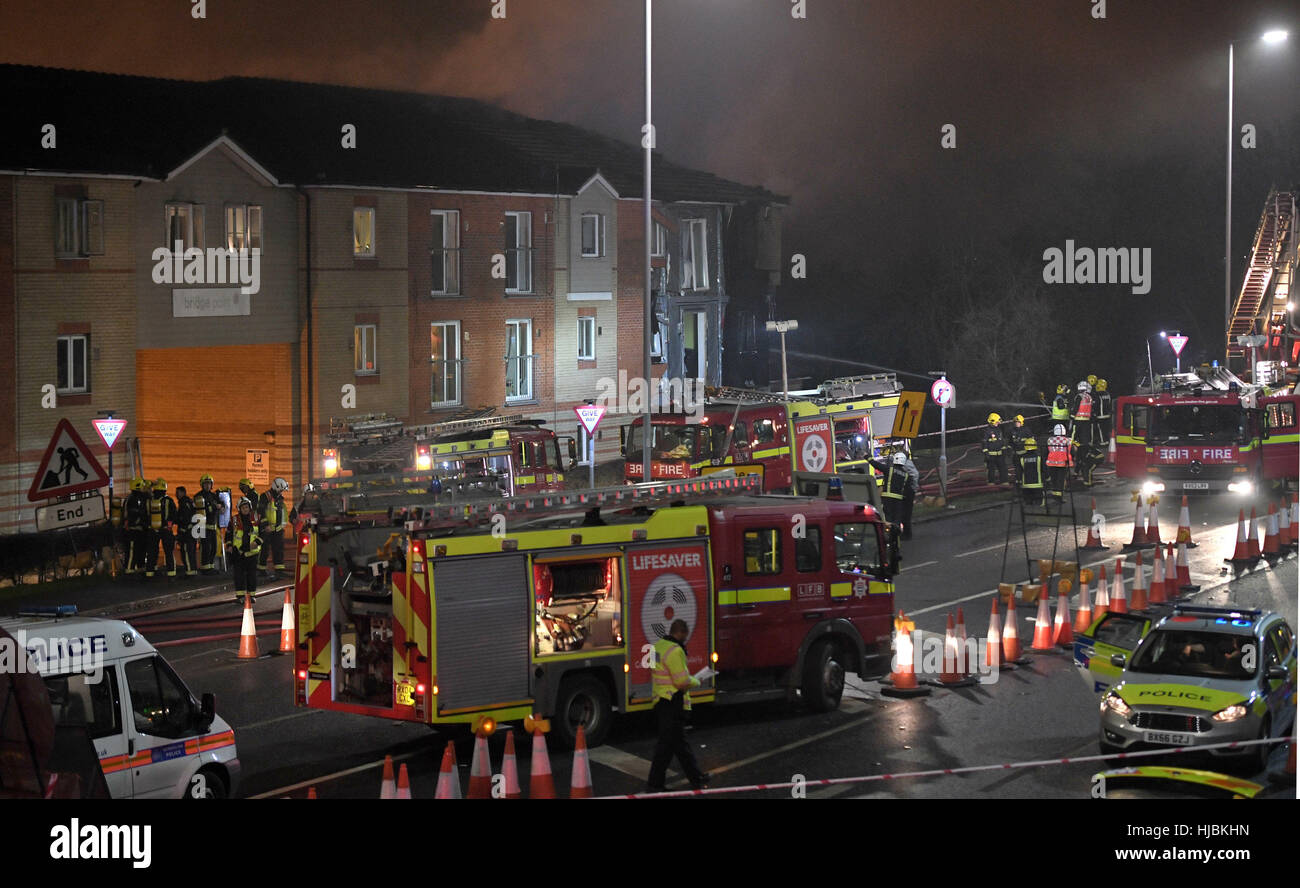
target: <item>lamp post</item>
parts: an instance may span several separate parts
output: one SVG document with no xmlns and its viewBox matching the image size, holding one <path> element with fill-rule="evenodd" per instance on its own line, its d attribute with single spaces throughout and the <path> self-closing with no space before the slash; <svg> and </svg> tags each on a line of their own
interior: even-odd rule
<svg viewBox="0 0 1300 888">
<path fill-rule="evenodd" d="M 1231 225 L 1232 215 L 1232 157 L 1234 140 L 1233 117 L 1234 46 L 1237 41 L 1230 41 L 1229 45 L 1228 64 L 1228 100 L 1225 228 L 1225 344 L 1230 331 L 1232 316 Z M 1275 29 L 1265 32 L 1260 38 L 1265 44 L 1274 45 L 1287 41 L 1288 34 L 1287 30 Z M 1227 354 L 1225 345 L 1225 366 Z"/>
<path fill-rule="evenodd" d="M 1152 364 L 1152 358 L 1150 346 L 1150 338 L 1149 336 L 1144 339 L 1146 344 L 1148 359 L 1148 378 L 1152 393 L 1154 394 L 1156 389 Z M 1165 331 L 1160 331 L 1159 336 L 1163 339 L 1168 337 Z"/>
<path fill-rule="evenodd" d="M 798 329 L 798 320 L 766 321 L 766 330 L 778 332 L 781 338 L 783 396 L 788 398 L 788 379 L 786 353 L 785 333 Z"/>
<path fill-rule="evenodd" d="M 645 278 L 643 330 L 643 370 L 647 396 L 645 410 L 643 414 L 642 481 L 646 483 L 651 482 L 651 416 L 649 395 L 651 382 L 652 312 L 651 257 L 653 245 L 651 198 L 651 170 L 654 135 L 651 112 L 652 106 L 652 0 L 645 0 L 645 36 L 644 57 L 645 120 L 642 139 L 644 151 L 644 221 L 645 232 L 644 269 Z"/>
</svg>

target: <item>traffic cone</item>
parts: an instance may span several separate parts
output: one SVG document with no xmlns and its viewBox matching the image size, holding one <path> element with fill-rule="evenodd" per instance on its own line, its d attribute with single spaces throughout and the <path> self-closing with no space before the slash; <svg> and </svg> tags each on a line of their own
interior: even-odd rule
<svg viewBox="0 0 1300 888">
<path fill-rule="evenodd" d="M 574 799 L 594 797 L 586 743 L 584 726 L 580 724 L 578 728 L 575 746 L 569 798 Z"/>
<path fill-rule="evenodd" d="M 1249 520 L 1247 541 L 1248 545 L 1248 557 L 1255 561 L 1259 560 L 1261 556 L 1260 542 L 1261 532 L 1261 521 L 1257 516 L 1255 507 L 1252 507 L 1252 512 Z"/>
<path fill-rule="evenodd" d="M 1167 601 L 1163 552 L 1162 547 L 1156 546 L 1154 552 L 1152 580 L 1148 595 L 1149 604 L 1159 604 Z"/>
<path fill-rule="evenodd" d="M 549 759 L 545 735 L 539 727 L 534 729 L 533 736 L 533 745 L 531 765 L 529 799 L 555 799 L 556 795 Z"/>
<path fill-rule="evenodd" d="M 1179 517 L 1179 525 L 1177 530 L 1175 542 L 1185 544 L 1190 548 L 1194 548 L 1197 544 L 1193 542 L 1191 537 L 1189 509 L 1187 496 L 1183 494 L 1182 498 Z"/>
<path fill-rule="evenodd" d="M 391 754 L 385 756 L 382 778 L 380 799 L 392 799 L 396 797 L 396 789 L 394 777 L 394 767 Z"/>
<path fill-rule="evenodd" d="M 1129 602 L 1130 610 L 1145 610 L 1148 605 L 1148 599 L 1142 555 L 1139 550 L 1136 557 L 1135 576 L 1133 585 L 1132 596 Z"/>
<path fill-rule="evenodd" d="M 491 780 L 490 759 L 487 735 L 480 729 L 476 734 L 475 745 L 472 757 L 468 790 L 466 798 L 471 799 L 487 799 L 491 797 Z"/>
<path fill-rule="evenodd" d="M 957 651 L 957 671 L 960 676 L 965 677 L 969 675 L 973 664 L 968 663 L 966 637 L 966 631 L 963 608 L 959 607 L 957 614 L 956 629 Z"/>
<path fill-rule="evenodd" d="M 1153 495 L 1149 501 L 1149 509 L 1147 515 L 1147 526 L 1145 540 L 1146 546 L 1158 546 L 1162 545 L 1158 522 L 1158 510 L 1159 498 Z"/>
<path fill-rule="evenodd" d="M 1248 534 L 1244 510 L 1239 510 L 1238 529 L 1236 544 L 1232 556 L 1223 560 L 1237 565 L 1243 565 L 1253 560 L 1250 556 L 1249 551 Z"/>
<path fill-rule="evenodd" d="M 1130 543 L 1123 547 L 1121 551 L 1128 551 L 1141 548 L 1145 545 L 1145 504 L 1139 492 L 1136 497 L 1137 502 L 1133 534 Z"/>
<path fill-rule="evenodd" d="M 1091 499 L 1092 507 L 1092 512 L 1087 540 L 1083 549 L 1096 550 L 1103 550 L 1109 548 L 1102 544 L 1099 533 L 1099 527 L 1102 522 L 1098 520 L 1099 514 L 1097 510 L 1095 497 Z"/>
<path fill-rule="evenodd" d="M 242 659 L 255 659 L 259 657 L 259 650 L 254 616 L 252 606 L 252 596 L 246 593 L 237 658 Z"/>
<path fill-rule="evenodd" d="M 1123 575 L 1123 559 L 1117 559 L 1115 567 L 1115 573 L 1112 579 L 1112 588 L 1110 598 L 1109 611 L 1115 613 L 1128 613 L 1128 606 Z"/>
<path fill-rule="evenodd" d="M 396 799 L 412 799 L 411 793 L 409 777 L 406 763 L 402 763 L 400 767 L 396 785 Z"/>
<path fill-rule="evenodd" d="M 284 595 L 280 641 L 278 653 L 292 653 L 295 648 L 295 632 L 290 589 L 286 587 Z"/>
<path fill-rule="evenodd" d="M 1180 596 L 1199 590 L 1201 586 L 1193 584 L 1191 580 L 1186 545 L 1180 544 L 1177 551 L 1176 572 L 1176 577 L 1178 592 Z"/>
<path fill-rule="evenodd" d="M 963 676 L 959 670 L 959 651 L 953 616 L 949 612 L 947 619 L 941 673 L 938 684 L 947 687 L 958 687 L 973 684 L 973 680 Z"/>
<path fill-rule="evenodd" d="M 893 668 L 887 684 L 882 682 L 881 693 L 887 696 L 906 698 L 930 694 L 930 689 L 919 685 L 916 677 L 914 663 L 914 646 L 911 633 L 914 624 L 906 618 L 901 609 L 895 621 L 894 647 L 895 651 Z"/>
<path fill-rule="evenodd" d="M 1284 553 L 1290 550 L 1294 541 L 1293 530 L 1290 519 L 1290 509 L 1284 497 L 1278 510 L 1279 533 L 1278 537 L 1279 549 Z"/>
<path fill-rule="evenodd" d="M 1107 455 L 1107 463 L 1112 466 L 1116 464 L 1116 449 L 1115 440 L 1112 436 L 1109 441 Z"/>
<path fill-rule="evenodd" d="M 308 788 L 306 799 L 317 799 L 318 797 L 316 788 L 313 786 Z"/>
<path fill-rule="evenodd" d="M 1100 575 L 1094 602 L 1094 609 L 1093 618 L 1094 620 L 1107 612 L 1110 608 L 1110 599 L 1108 581 L 1104 564 L 1100 569 Z"/>
<path fill-rule="evenodd" d="M 436 788 L 435 799 L 461 799 L 462 796 L 457 769 L 454 745 L 453 741 L 448 741 L 441 764 L 439 776 Z"/>
<path fill-rule="evenodd" d="M 1073 647 L 1073 637 L 1069 606 L 1069 598 L 1070 584 L 1068 580 L 1062 580 L 1058 586 L 1058 598 L 1053 630 L 1053 640 L 1058 647 Z"/>
<path fill-rule="evenodd" d="M 985 665 L 989 672 L 996 672 L 1001 665 L 1002 643 L 1000 618 L 998 612 L 998 596 L 994 596 L 992 602 L 988 634 L 986 638 Z"/>
<path fill-rule="evenodd" d="M 1280 556 L 1278 535 L 1279 531 L 1279 524 L 1275 505 L 1270 502 L 1268 513 L 1266 530 L 1261 553 L 1270 563 L 1276 562 Z"/>
<path fill-rule="evenodd" d="M 1300 549 L 1300 494 L 1293 492 L 1290 508 L 1290 522 L 1292 529 L 1292 536 L 1291 545 L 1293 550 Z"/>
<path fill-rule="evenodd" d="M 509 730 L 506 735 L 505 748 L 501 775 L 503 779 L 504 799 L 522 799 L 522 794 L 519 782 L 513 730 Z"/>
<path fill-rule="evenodd" d="M 1080 601 L 1078 610 L 1075 618 L 1074 629 L 1075 633 L 1085 633 L 1093 621 L 1093 607 L 1090 599 L 1089 580 L 1085 579 L 1086 571 L 1081 571 L 1080 580 Z M 1104 584 L 1104 574 L 1101 582 Z"/>
<path fill-rule="evenodd" d="M 1036 651 L 1047 651 L 1053 649 L 1053 626 L 1046 593 L 1040 597 L 1039 601 L 1031 650 Z"/>
<path fill-rule="evenodd" d="M 1005 668 L 1010 668 L 1005 664 L 1013 664 L 1025 662 L 1019 641 L 1015 607 L 1008 608 L 1008 616 L 1002 632 L 1002 660 Z"/>
</svg>

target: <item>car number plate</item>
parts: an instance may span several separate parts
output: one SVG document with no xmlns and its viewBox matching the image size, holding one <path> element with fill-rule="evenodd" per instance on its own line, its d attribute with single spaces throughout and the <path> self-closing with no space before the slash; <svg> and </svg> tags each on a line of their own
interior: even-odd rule
<svg viewBox="0 0 1300 888">
<path fill-rule="evenodd" d="M 1184 482 L 1182 486 L 1184 490 L 1209 490 L 1209 482 Z"/>
<path fill-rule="evenodd" d="M 1189 734 L 1151 731 L 1146 731 L 1143 735 L 1144 742 L 1178 746 L 1190 746 L 1193 741 L 1193 737 Z"/>
</svg>

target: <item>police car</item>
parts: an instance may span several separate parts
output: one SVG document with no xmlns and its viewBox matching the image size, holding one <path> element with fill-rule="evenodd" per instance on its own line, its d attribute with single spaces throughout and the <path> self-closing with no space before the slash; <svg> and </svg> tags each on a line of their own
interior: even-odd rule
<svg viewBox="0 0 1300 888">
<path fill-rule="evenodd" d="M 38 672 L 46 685 L 56 725 L 86 725 L 112 798 L 225 798 L 235 793 L 240 771 L 233 729 L 215 713 L 214 696 L 205 693 L 198 702 L 161 654 L 128 623 L 118 620 L 77 617 L 74 607 L 67 606 L 20 613 L 18 618 L 0 618 L 0 624 L 27 653 L 23 667 Z"/>
<path fill-rule="evenodd" d="M 1193 747 L 1276 736 L 1275 729 L 1288 729 L 1294 717 L 1296 674 L 1296 645 L 1293 630 L 1279 614 L 1269 611 L 1189 606 L 1179 606 L 1152 627 L 1129 657 L 1121 653 L 1111 655 L 1112 664 L 1123 671 L 1101 701 L 1099 743 L 1103 754 L 1163 747 Z M 1272 747 L 1264 744 L 1237 749 L 1209 750 L 1214 754 L 1245 756 L 1262 767 Z"/>
</svg>

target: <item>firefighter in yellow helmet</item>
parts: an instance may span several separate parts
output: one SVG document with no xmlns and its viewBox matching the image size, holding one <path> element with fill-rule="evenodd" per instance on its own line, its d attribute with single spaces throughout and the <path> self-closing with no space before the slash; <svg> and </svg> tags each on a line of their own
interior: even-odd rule
<svg viewBox="0 0 1300 888">
<path fill-rule="evenodd" d="M 674 755 L 694 788 L 708 786 L 709 775 L 700 769 L 684 732 L 685 712 L 690 709 L 689 691 L 702 683 L 688 671 L 686 641 L 689 636 L 689 626 L 684 620 L 676 619 L 671 624 L 668 637 L 659 639 L 653 646 L 655 663 L 652 673 L 652 693 L 658 729 L 658 735 L 648 779 L 648 791 L 664 792 L 667 768 Z"/>
<path fill-rule="evenodd" d="M 1013 425 L 1008 434 L 1008 444 L 1010 449 L 1009 460 L 1011 467 L 1018 480 L 1020 470 L 1020 463 L 1025 451 L 1025 442 L 1032 434 L 1026 423 L 1025 417 L 1019 413 L 1013 417 Z"/>
<path fill-rule="evenodd" d="M 253 501 L 246 497 L 239 501 L 236 513 L 231 518 L 227 543 L 231 550 L 235 591 L 237 600 L 246 593 L 250 595 L 255 593 L 257 581 L 257 567 L 258 557 L 262 547 L 262 541 L 253 507 Z"/>
<path fill-rule="evenodd" d="M 982 449 L 986 464 L 988 475 L 988 483 L 1008 484 L 1006 460 L 1007 442 L 1003 431 L 1000 426 L 1001 418 L 996 412 L 988 415 L 987 426 L 984 432 Z"/>
<path fill-rule="evenodd" d="M 273 481 L 269 490 L 262 493 L 258 499 L 258 515 L 264 540 L 262 564 L 271 576 L 287 570 L 284 557 L 284 533 L 288 519 L 288 511 L 283 494 L 288 488 L 288 483 L 283 477 L 277 477 Z"/>
<path fill-rule="evenodd" d="M 127 498 L 124 507 L 125 534 L 127 547 L 127 560 L 126 573 L 144 577 L 150 520 L 149 509 L 150 497 L 143 477 L 135 476 L 130 483 L 130 493 Z"/>
<path fill-rule="evenodd" d="M 146 547 L 145 577 L 153 578 L 158 559 L 158 548 L 160 544 L 168 577 L 176 577 L 175 560 L 175 537 L 173 529 L 176 520 L 177 510 L 176 504 L 167 493 L 167 485 L 165 479 L 159 478 L 152 483 L 153 495 L 149 503 L 149 540 Z"/>
<path fill-rule="evenodd" d="M 1061 384 L 1057 386 L 1056 395 L 1050 407 L 1050 415 L 1052 423 L 1067 423 L 1070 417 L 1068 394 L 1069 390 L 1067 385 Z"/>
<path fill-rule="evenodd" d="M 204 574 L 212 574 L 216 572 L 214 564 L 216 558 L 219 529 L 219 520 L 222 507 L 219 494 L 214 488 L 213 475 L 204 473 L 200 479 L 200 488 L 194 499 L 196 518 L 201 516 L 203 520 L 194 524 L 199 533 L 199 571 Z"/>
<path fill-rule="evenodd" d="M 1112 433 L 1112 398 L 1108 388 L 1107 379 L 1099 378 L 1095 387 L 1094 398 L 1095 442 L 1103 448 L 1108 448 Z"/>
<path fill-rule="evenodd" d="M 1017 484 L 1021 491 L 1025 505 L 1041 507 L 1045 506 L 1044 475 L 1043 457 L 1038 450 L 1036 438 L 1029 434 L 1023 441 L 1024 449 L 1019 458 L 1019 462 Z"/>
</svg>

